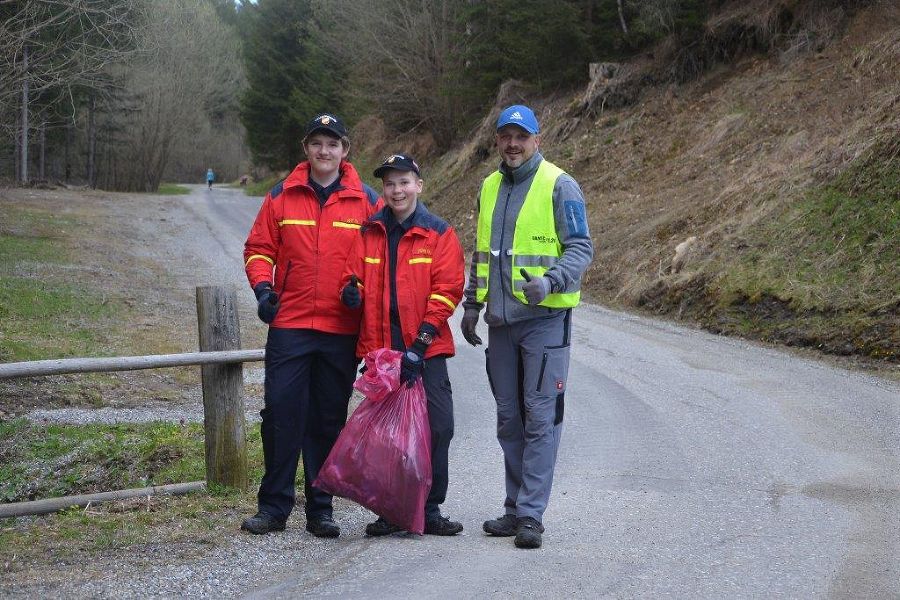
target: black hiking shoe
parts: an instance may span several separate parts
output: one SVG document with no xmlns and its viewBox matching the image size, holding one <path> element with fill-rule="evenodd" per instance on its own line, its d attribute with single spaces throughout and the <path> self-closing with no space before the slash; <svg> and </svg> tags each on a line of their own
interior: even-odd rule
<svg viewBox="0 0 900 600">
<path fill-rule="evenodd" d="M 452 521 L 446 517 L 440 516 L 434 519 L 426 520 L 424 528 L 424 533 L 429 535 L 446 536 L 451 536 L 455 535 L 463 530 L 463 526 L 461 523 Z"/>
<path fill-rule="evenodd" d="M 493 536 L 504 537 L 508 537 L 516 535 L 518 527 L 518 518 L 512 514 L 506 514 L 498 518 L 485 521 L 483 525 L 483 531 Z"/>
<path fill-rule="evenodd" d="M 266 534 L 273 531 L 281 531 L 285 530 L 285 521 L 265 512 L 258 512 L 257 514 L 244 520 L 241 525 L 241 529 L 249 532 L 253 534 Z"/>
<path fill-rule="evenodd" d="M 331 516 L 325 515 L 326 516 L 307 518 L 306 530 L 317 537 L 324 538 L 337 538 L 340 534 L 340 529 Z"/>
<path fill-rule="evenodd" d="M 365 529 L 366 536 L 384 536 L 399 532 L 404 531 L 401 527 L 392 524 L 380 517 L 375 521 L 368 524 Z"/>
<path fill-rule="evenodd" d="M 519 520 L 518 528 L 514 542 L 515 546 L 519 548 L 530 549 L 540 548 L 542 542 L 542 537 L 541 535 L 544 531 L 544 527 L 535 519 L 531 517 L 524 517 Z"/>
</svg>

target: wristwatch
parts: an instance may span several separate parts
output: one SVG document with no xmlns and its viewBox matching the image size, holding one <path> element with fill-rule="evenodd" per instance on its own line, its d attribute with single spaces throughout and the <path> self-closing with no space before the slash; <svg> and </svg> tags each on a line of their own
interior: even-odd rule
<svg viewBox="0 0 900 600">
<path fill-rule="evenodd" d="M 433 342 L 433 334 L 426 332 L 419 332 L 418 337 L 417 335 L 416 341 L 428 346 Z"/>
</svg>

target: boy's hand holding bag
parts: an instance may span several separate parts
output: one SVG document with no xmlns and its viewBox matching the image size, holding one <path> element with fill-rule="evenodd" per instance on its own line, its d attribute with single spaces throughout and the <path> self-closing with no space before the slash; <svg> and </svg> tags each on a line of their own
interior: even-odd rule
<svg viewBox="0 0 900 600">
<path fill-rule="evenodd" d="M 418 535 L 424 533 L 424 504 L 432 482 L 430 433 L 425 392 L 420 377 L 414 378 L 411 386 L 401 385 L 400 380 L 402 353 L 388 349 L 379 349 L 365 356 L 366 370 L 353 386 L 367 397 L 352 414 L 312 485 L 326 492 L 353 500 L 392 523 Z"/>
</svg>

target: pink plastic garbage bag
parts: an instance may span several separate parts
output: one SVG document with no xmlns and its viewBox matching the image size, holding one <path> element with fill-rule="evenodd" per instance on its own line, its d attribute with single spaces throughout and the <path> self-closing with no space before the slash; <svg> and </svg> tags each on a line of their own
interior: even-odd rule
<svg viewBox="0 0 900 600">
<path fill-rule="evenodd" d="M 424 532 L 424 504 L 432 482 L 430 433 L 425 392 L 420 377 L 411 388 L 399 384 L 400 352 L 386 349 L 369 352 L 365 359 L 367 370 L 353 386 L 368 395 L 350 417 L 319 473 L 314 486 L 331 494 L 341 496 L 357 502 L 393 524 L 420 535 Z"/>
</svg>

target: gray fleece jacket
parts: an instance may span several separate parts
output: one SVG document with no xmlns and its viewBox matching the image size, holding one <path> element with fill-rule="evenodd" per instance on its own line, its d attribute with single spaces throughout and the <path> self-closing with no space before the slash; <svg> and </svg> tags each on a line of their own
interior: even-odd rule
<svg viewBox="0 0 900 600">
<path fill-rule="evenodd" d="M 524 304 L 513 296 L 511 288 L 511 263 L 509 252 L 512 246 L 516 221 L 536 171 L 544 157 L 538 152 L 516 169 L 511 170 L 502 163 L 500 170 L 503 176 L 492 220 L 490 248 L 491 252 L 487 309 L 484 319 L 489 326 L 501 326 L 536 318 L 544 318 L 565 309 L 557 309 Z M 562 258 L 543 275 L 550 280 L 552 293 L 579 291 L 582 275 L 593 258 L 593 246 L 588 227 L 584 197 L 578 185 L 570 175 L 564 173 L 556 181 L 552 195 L 557 235 L 563 248 Z M 466 310 L 481 310 L 483 304 L 476 301 L 476 283 L 474 251 L 463 305 Z"/>
</svg>

